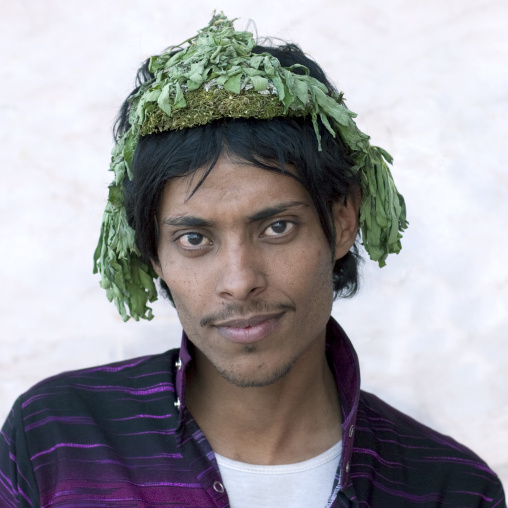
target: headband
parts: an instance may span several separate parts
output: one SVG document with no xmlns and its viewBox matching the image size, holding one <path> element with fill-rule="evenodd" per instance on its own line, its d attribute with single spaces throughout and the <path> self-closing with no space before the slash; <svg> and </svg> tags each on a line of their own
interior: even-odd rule
<svg viewBox="0 0 508 508">
<path fill-rule="evenodd" d="M 257 42 L 250 32 L 235 31 L 232 22 L 221 13 L 214 16 L 208 25 L 195 36 L 161 54 L 149 58 L 149 70 L 155 77 L 144 83 L 130 97 L 129 128 L 117 141 L 113 149 L 110 169 L 114 174 L 102 222 L 100 236 L 94 255 L 94 273 L 99 273 L 109 301 L 114 301 L 123 319 L 153 319 L 152 309 L 146 304 L 158 299 L 154 280 L 158 277 L 150 264 L 145 262 L 135 244 L 135 233 L 128 223 L 123 196 L 123 182 L 126 177 L 132 180 L 132 162 L 140 136 L 203 125 L 221 118 L 253 118 L 267 120 L 277 117 L 292 116 L 309 117 L 313 124 L 320 151 L 321 147 L 318 119 L 333 136 L 339 136 L 349 150 L 354 164 L 350 170 L 359 174 L 362 194 L 359 223 L 363 245 L 371 258 L 382 267 L 389 253 L 398 253 L 401 249 L 402 231 L 407 228 L 405 202 L 397 190 L 386 162 L 392 164 L 392 157 L 382 148 L 369 145 L 369 136 L 361 132 L 353 120 L 357 116 L 345 106 L 342 93 L 330 92 L 324 84 L 309 75 L 308 69 L 301 65 L 282 67 L 279 61 L 268 53 L 251 53 Z"/>
</svg>

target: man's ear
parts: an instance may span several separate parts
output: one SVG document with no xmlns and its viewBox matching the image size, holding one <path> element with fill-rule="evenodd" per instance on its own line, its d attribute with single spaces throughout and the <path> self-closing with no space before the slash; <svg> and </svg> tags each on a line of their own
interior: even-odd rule
<svg viewBox="0 0 508 508">
<path fill-rule="evenodd" d="M 353 245 L 357 237 L 359 222 L 359 213 L 361 198 L 361 192 L 359 188 L 353 188 L 348 196 L 346 204 L 342 201 L 335 202 L 332 207 L 336 234 L 335 243 L 335 253 L 334 260 L 336 261 L 346 255 Z"/>
<path fill-rule="evenodd" d="M 162 275 L 163 275 L 161 266 L 159 261 L 157 259 L 157 261 L 152 258 L 151 261 L 152 266 L 154 270 L 161 279 L 162 279 Z"/>
</svg>

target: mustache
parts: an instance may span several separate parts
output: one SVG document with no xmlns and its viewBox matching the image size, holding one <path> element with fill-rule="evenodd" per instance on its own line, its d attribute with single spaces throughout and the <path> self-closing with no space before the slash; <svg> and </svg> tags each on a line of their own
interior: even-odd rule
<svg viewBox="0 0 508 508">
<path fill-rule="evenodd" d="M 261 301 L 253 301 L 247 306 L 236 304 L 229 304 L 219 311 L 217 312 L 206 315 L 200 320 L 200 326 L 203 327 L 213 325 L 217 322 L 221 322 L 234 317 L 241 317 L 254 314 L 265 314 L 292 311 L 296 311 L 296 306 L 291 302 L 268 303 Z"/>
</svg>

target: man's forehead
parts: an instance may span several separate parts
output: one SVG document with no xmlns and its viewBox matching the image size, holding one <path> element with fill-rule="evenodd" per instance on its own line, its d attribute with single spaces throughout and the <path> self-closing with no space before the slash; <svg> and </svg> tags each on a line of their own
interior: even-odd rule
<svg viewBox="0 0 508 508">
<path fill-rule="evenodd" d="M 267 208 L 280 207 L 285 208 L 298 205 L 308 205 L 312 203 L 312 199 L 300 181 L 294 178 L 296 174 L 296 168 L 284 173 L 261 168 L 245 162 L 239 162 L 221 158 L 209 172 L 204 169 L 200 169 L 189 175 L 173 179 L 166 183 L 159 205 L 159 212 L 164 215 L 169 214 L 174 216 L 185 215 L 194 211 L 207 214 L 212 213 L 217 209 L 228 208 L 230 212 L 241 211 L 249 216 Z"/>
<path fill-rule="evenodd" d="M 203 227 L 214 222 L 232 219 L 246 223 L 250 223 L 263 220 L 281 213 L 299 213 L 308 208 L 313 207 L 312 199 L 301 183 L 287 174 L 278 173 L 250 165 L 220 161 L 212 170 L 198 188 L 196 187 L 205 174 L 193 175 L 172 180 L 166 184 L 159 206 L 159 222 L 168 225 L 180 225 L 185 223 L 190 226 L 202 223 Z"/>
</svg>

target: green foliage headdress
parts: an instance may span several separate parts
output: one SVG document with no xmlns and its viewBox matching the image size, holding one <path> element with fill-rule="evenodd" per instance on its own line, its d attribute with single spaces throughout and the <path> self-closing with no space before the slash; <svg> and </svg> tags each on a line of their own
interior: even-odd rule
<svg viewBox="0 0 508 508">
<path fill-rule="evenodd" d="M 383 267 L 388 253 L 399 253 L 401 233 L 407 226 L 404 199 L 397 191 L 387 164 L 392 162 L 390 155 L 383 149 L 369 145 L 369 136 L 360 131 L 353 119 L 357 115 L 346 107 L 341 94 L 330 93 L 326 86 L 309 75 L 308 70 L 300 65 L 284 68 L 276 58 L 267 53 L 252 54 L 256 41 L 251 33 L 235 31 L 232 23 L 222 13 L 213 17 L 210 23 L 195 36 L 169 51 L 150 58 L 149 69 L 155 78 L 143 84 L 130 98 L 129 128 L 120 138 L 113 149 L 110 167 L 115 176 L 111 184 L 98 244 L 94 256 L 94 273 L 100 272 L 102 288 L 106 289 L 108 300 L 114 301 L 124 321 L 130 317 L 152 319 L 152 309 L 146 304 L 158 298 L 154 280 L 157 276 L 152 267 L 144 262 L 135 244 L 135 233 L 128 223 L 123 200 L 123 182 L 126 177 L 132 179 L 131 165 L 139 137 L 148 134 L 203 125 L 220 118 L 245 118 L 270 119 L 283 116 L 309 116 L 313 124 L 321 150 L 318 118 L 333 136 L 339 135 L 350 151 L 354 164 L 350 171 L 359 172 L 362 195 L 360 211 L 360 226 L 363 244 L 370 257 Z M 293 73 L 297 66 L 300 73 Z"/>
</svg>

